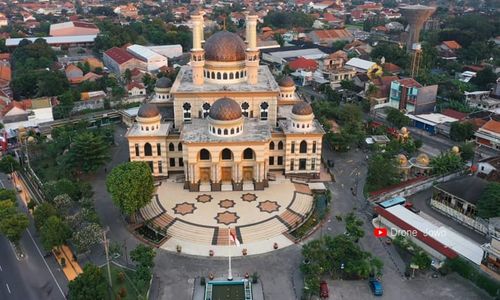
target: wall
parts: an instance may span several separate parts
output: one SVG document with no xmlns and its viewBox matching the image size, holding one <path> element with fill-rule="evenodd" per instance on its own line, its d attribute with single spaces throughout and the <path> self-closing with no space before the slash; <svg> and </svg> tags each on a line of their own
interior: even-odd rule
<svg viewBox="0 0 500 300">
<path fill-rule="evenodd" d="M 487 226 L 478 221 L 463 214 L 444 204 L 433 199 L 431 199 L 431 206 L 439 211 L 444 214 L 450 217 L 458 222 L 483 234 L 487 234 L 488 230 Z"/>
</svg>

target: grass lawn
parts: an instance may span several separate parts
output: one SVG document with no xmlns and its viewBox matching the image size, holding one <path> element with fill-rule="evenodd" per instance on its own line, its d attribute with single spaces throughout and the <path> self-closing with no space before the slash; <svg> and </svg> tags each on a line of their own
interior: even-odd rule
<svg viewBox="0 0 500 300">
<path fill-rule="evenodd" d="M 131 300 L 146 299 L 145 295 L 146 295 L 147 291 L 138 291 L 136 286 L 133 283 L 132 278 L 134 274 L 134 271 L 123 269 L 111 263 L 110 266 L 111 270 L 111 274 L 113 285 L 113 295 L 112 300 L 116 299 Z M 124 287 L 126 291 L 125 297 L 118 298 L 117 296 Z M 108 278 L 107 267 L 103 265 L 102 269 L 105 274 L 107 280 Z M 121 280 L 119 274 L 119 273 L 124 272 L 126 276 L 125 276 L 124 280 Z M 143 295 L 143 297 L 140 296 Z"/>
</svg>

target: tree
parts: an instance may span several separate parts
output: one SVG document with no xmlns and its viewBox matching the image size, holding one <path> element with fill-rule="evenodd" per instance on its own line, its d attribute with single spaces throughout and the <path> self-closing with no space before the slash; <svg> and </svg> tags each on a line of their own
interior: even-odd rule
<svg viewBox="0 0 500 300">
<path fill-rule="evenodd" d="M 20 168 L 19 162 L 12 156 L 10 155 L 4 155 L 0 161 L 0 172 L 7 174 L 9 174 L 15 171 L 18 171 Z"/>
<path fill-rule="evenodd" d="M 70 238 L 72 234 L 71 230 L 67 224 L 57 216 L 51 216 L 44 223 L 40 229 L 40 234 L 42 242 L 43 247 L 48 251 L 56 247 L 58 248 L 66 242 Z"/>
<path fill-rule="evenodd" d="M 57 196 L 62 195 L 67 195 L 74 201 L 78 201 L 82 196 L 82 192 L 81 192 L 79 184 L 70 180 L 66 178 L 55 181 L 51 181 L 47 182 L 44 186 L 44 193 L 49 201 L 53 201 Z"/>
<path fill-rule="evenodd" d="M 485 219 L 495 218 L 496 217 L 500 217 L 500 183 L 494 182 L 489 182 L 485 189 L 481 195 L 477 205 L 477 215 Z"/>
<path fill-rule="evenodd" d="M 276 41 L 280 46 L 281 47 L 283 47 L 285 43 L 285 41 L 281 34 L 279 33 L 275 33 L 274 37 Z"/>
<path fill-rule="evenodd" d="M 133 261 L 138 264 L 144 266 L 151 268 L 154 266 L 154 261 L 155 253 L 153 248 L 142 244 L 139 244 L 135 249 L 130 252 L 130 256 Z"/>
<path fill-rule="evenodd" d="M 390 107 L 391 108 L 387 108 L 387 115 L 386 120 L 396 127 L 399 128 L 409 125 L 411 121 L 410 118 L 400 111 L 398 109 Z"/>
<path fill-rule="evenodd" d="M 68 213 L 72 205 L 72 200 L 70 196 L 66 194 L 62 194 L 57 196 L 56 196 L 53 201 L 54 205 L 61 215 L 66 216 Z"/>
<path fill-rule="evenodd" d="M 363 223 L 363 221 L 355 216 L 352 212 L 346 216 L 345 221 L 346 231 L 351 238 L 355 241 L 357 242 L 358 239 L 364 237 L 365 233 L 362 227 Z"/>
<path fill-rule="evenodd" d="M 100 225 L 95 223 L 91 223 L 83 228 L 78 230 L 74 235 L 72 239 L 79 253 L 83 253 L 91 249 L 91 247 L 100 243 L 102 235 L 102 229 Z"/>
<path fill-rule="evenodd" d="M 462 122 L 454 122 L 451 124 L 450 133 L 450 138 L 454 141 L 462 142 L 470 139 L 473 138 L 474 134 L 474 129 L 472 123 L 466 122 L 460 123 Z"/>
<path fill-rule="evenodd" d="M 17 202 L 17 195 L 15 191 L 10 189 L 0 188 L 0 201 L 10 201 L 14 204 L 18 203 Z"/>
<path fill-rule="evenodd" d="M 124 79 L 126 83 L 130 83 L 130 82 L 132 78 L 132 74 L 130 69 L 127 69 L 124 71 L 123 78 Z"/>
<path fill-rule="evenodd" d="M 18 244 L 23 232 L 26 230 L 29 224 L 29 220 L 27 216 L 23 213 L 17 211 L 13 202 L 9 201 L 0 201 L 0 233 L 4 235 L 10 241 L 16 245 Z"/>
<path fill-rule="evenodd" d="M 133 218 L 134 213 L 141 208 L 150 203 L 154 189 L 153 178 L 150 167 L 144 162 L 126 162 L 114 168 L 108 176 L 106 180 L 106 186 L 112 197 L 113 202 L 118 206 L 123 213 L 127 214 Z"/>
<path fill-rule="evenodd" d="M 371 158 L 368 165 L 367 184 L 367 191 L 375 191 L 394 184 L 398 182 L 399 175 L 397 167 L 396 161 L 393 157 L 387 158 L 379 154 L 377 154 Z"/>
<path fill-rule="evenodd" d="M 68 299 L 71 300 L 107 299 L 108 295 L 108 288 L 107 281 L 104 274 L 100 268 L 94 265 L 88 264 L 84 266 L 83 271 L 76 279 L 69 282 L 68 287 Z"/>
<path fill-rule="evenodd" d="M 432 260 L 431 259 L 423 250 L 419 250 L 418 252 L 413 255 L 411 262 L 419 267 L 420 270 L 424 270 L 428 269 L 431 265 Z"/>
<path fill-rule="evenodd" d="M 477 72 L 476 77 L 473 78 L 472 81 L 475 84 L 481 89 L 486 90 L 488 90 L 490 84 L 492 84 L 496 82 L 497 76 L 493 71 L 491 67 L 487 67 L 482 70 Z"/>
<path fill-rule="evenodd" d="M 77 173 L 81 172 L 86 173 L 90 173 L 94 172 L 108 161 L 109 157 L 109 144 L 106 143 L 101 136 L 90 132 L 82 132 L 74 138 L 69 150 L 62 158 L 62 162 L 71 170 Z"/>
<path fill-rule="evenodd" d="M 39 230 L 51 216 L 57 216 L 58 214 L 56 209 L 52 204 L 47 202 L 44 202 L 39 205 L 37 205 L 33 214 L 34 218 L 35 227 Z"/>
<path fill-rule="evenodd" d="M 472 159 L 474 159 L 473 158 L 475 154 L 475 143 L 473 142 L 468 142 L 470 143 L 465 143 L 460 146 L 460 155 L 463 161 L 468 161 Z"/>
<path fill-rule="evenodd" d="M 438 175 L 443 175 L 448 173 L 455 172 L 460 170 L 464 167 L 464 163 L 460 155 L 450 152 L 445 152 L 447 153 L 442 153 L 438 156 L 431 159 L 430 161 L 430 165 L 432 168 L 432 173 Z"/>
</svg>

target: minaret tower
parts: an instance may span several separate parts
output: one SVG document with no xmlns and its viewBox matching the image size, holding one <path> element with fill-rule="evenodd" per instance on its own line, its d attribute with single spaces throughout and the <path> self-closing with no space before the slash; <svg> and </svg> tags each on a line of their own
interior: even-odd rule
<svg viewBox="0 0 500 300">
<path fill-rule="evenodd" d="M 192 73 L 193 83 L 196 85 L 203 85 L 204 81 L 204 76 L 203 76 L 205 61 L 205 52 L 202 47 L 202 43 L 204 38 L 203 27 L 204 23 L 203 14 L 202 12 L 198 12 L 191 16 L 193 27 L 193 47 L 191 50 L 191 59 Z"/>
<path fill-rule="evenodd" d="M 248 84 L 256 84 L 258 80 L 259 60 L 259 51 L 257 47 L 257 24 L 258 16 L 251 12 L 246 15 L 246 39 L 247 45 L 246 56 L 247 80 Z"/>
</svg>

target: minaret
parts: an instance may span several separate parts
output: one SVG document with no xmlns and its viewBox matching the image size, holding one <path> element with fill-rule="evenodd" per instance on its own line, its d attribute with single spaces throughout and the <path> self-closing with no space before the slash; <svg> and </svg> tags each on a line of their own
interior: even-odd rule
<svg viewBox="0 0 500 300">
<path fill-rule="evenodd" d="M 250 84 L 256 84 L 258 81 L 259 57 L 259 51 L 257 47 L 257 22 L 258 16 L 257 16 L 250 12 L 246 18 L 246 39 L 247 45 L 246 56 L 247 82 Z"/>
<path fill-rule="evenodd" d="M 203 74 L 205 61 L 204 54 L 204 50 L 202 47 L 202 42 L 204 37 L 203 30 L 203 26 L 204 22 L 202 13 L 198 12 L 191 16 L 193 27 L 193 47 L 191 50 L 191 62 L 193 83 L 196 85 L 203 85 L 204 81 L 204 77 Z"/>
</svg>

